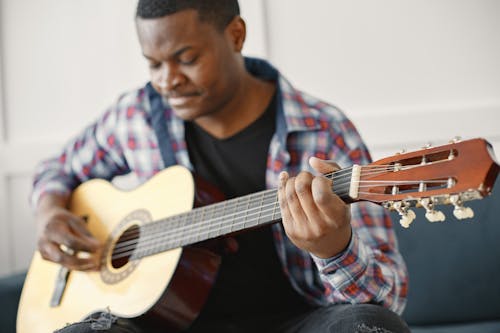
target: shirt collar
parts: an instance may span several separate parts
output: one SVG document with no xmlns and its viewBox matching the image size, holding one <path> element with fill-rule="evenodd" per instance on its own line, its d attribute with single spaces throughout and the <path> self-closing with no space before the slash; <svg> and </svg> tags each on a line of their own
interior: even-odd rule
<svg viewBox="0 0 500 333">
<path fill-rule="evenodd" d="M 277 118 L 277 130 L 278 134 L 283 134 L 298 131 L 306 131 L 320 129 L 321 125 L 319 121 L 319 112 L 315 109 L 310 107 L 307 100 L 307 96 L 294 88 L 286 78 L 281 75 L 277 69 L 273 67 L 270 63 L 264 60 L 255 58 L 245 57 L 245 65 L 248 71 L 253 75 L 264 80 L 273 81 L 277 82 L 278 107 Z"/>
</svg>

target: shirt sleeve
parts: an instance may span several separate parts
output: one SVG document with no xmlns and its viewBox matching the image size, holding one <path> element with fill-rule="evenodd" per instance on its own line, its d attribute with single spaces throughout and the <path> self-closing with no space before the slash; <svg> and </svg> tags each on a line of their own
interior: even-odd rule
<svg viewBox="0 0 500 333">
<path fill-rule="evenodd" d="M 359 202 L 351 204 L 351 215 L 352 237 L 347 249 L 341 254 L 333 258 L 323 259 L 312 256 L 318 270 L 325 289 L 325 296 L 329 302 L 364 303 L 375 303 L 380 304 L 398 313 L 402 313 L 406 302 L 408 281 L 406 265 L 398 249 L 397 241 L 391 220 L 386 210 L 381 206 L 368 202 Z M 339 164 L 354 164 L 365 165 L 371 162 L 371 158 L 364 144 L 356 133 L 352 131 L 351 136 L 344 136 L 346 144 L 337 146 L 342 152 L 338 151 L 334 154 Z M 349 147 L 349 140 L 356 143 L 356 147 Z M 344 142 L 338 137 L 335 142 Z"/>
<path fill-rule="evenodd" d="M 31 206 L 35 208 L 41 197 L 49 193 L 56 193 L 68 196 L 74 188 L 84 181 L 94 178 L 110 179 L 114 176 L 127 173 L 129 169 L 124 157 L 118 134 L 126 129 L 126 125 L 120 123 L 120 109 L 117 104 L 109 109 L 96 121 L 85 129 L 77 136 L 68 142 L 57 156 L 43 161 L 38 165 L 35 171 L 31 196 Z"/>
<path fill-rule="evenodd" d="M 398 250 L 391 220 L 385 211 L 374 204 L 362 202 L 351 205 L 352 217 L 351 223 L 353 230 L 352 237 L 347 249 L 341 254 L 333 258 L 323 259 L 313 256 L 325 289 L 325 295 L 330 302 L 361 303 L 378 303 L 398 313 L 402 313 L 406 302 L 408 280 L 406 267 L 403 259 Z"/>
</svg>

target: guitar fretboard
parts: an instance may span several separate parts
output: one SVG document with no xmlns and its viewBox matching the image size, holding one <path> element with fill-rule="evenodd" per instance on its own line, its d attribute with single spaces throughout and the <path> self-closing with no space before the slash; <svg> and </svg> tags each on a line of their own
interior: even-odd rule
<svg viewBox="0 0 500 333">
<path fill-rule="evenodd" d="M 281 214 L 276 189 L 270 189 L 199 208 L 180 214 L 146 224 L 141 226 L 139 239 L 131 259 L 136 259 L 184 246 L 225 235 L 281 221 Z M 332 191 L 347 202 L 349 198 L 348 192 L 349 186 L 345 187 L 345 181 L 339 181 L 344 186 L 338 187 L 332 186 Z M 351 173 L 344 170 L 341 176 L 342 180 L 351 179 Z M 331 178 L 337 173 L 333 173 L 330 177 Z"/>
</svg>

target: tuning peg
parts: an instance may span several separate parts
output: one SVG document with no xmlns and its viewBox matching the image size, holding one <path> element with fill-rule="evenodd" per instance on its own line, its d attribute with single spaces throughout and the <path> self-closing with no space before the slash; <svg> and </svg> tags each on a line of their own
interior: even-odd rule
<svg viewBox="0 0 500 333">
<path fill-rule="evenodd" d="M 463 139 L 459 136 L 456 136 L 450 140 L 449 143 L 457 143 L 461 141 Z"/>
<path fill-rule="evenodd" d="M 426 212 L 425 217 L 431 222 L 441 222 L 445 220 L 445 215 L 440 211 L 432 210 L 430 210 Z"/>
<path fill-rule="evenodd" d="M 469 207 L 464 207 L 461 200 L 459 195 L 451 195 L 450 198 L 451 203 L 455 206 L 453 213 L 456 218 L 461 220 L 463 219 L 470 218 L 474 217 L 474 211 Z"/>
<path fill-rule="evenodd" d="M 432 147 L 432 143 L 431 142 L 427 142 L 422 148 L 423 149 L 428 149 Z"/>
<path fill-rule="evenodd" d="M 433 204 L 430 198 L 424 198 L 418 201 L 425 209 L 426 211 L 425 217 L 431 222 L 440 222 L 445 220 L 445 216 L 441 211 L 435 210 L 433 208 Z"/>
<path fill-rule="evenodd" d="M 408 204 L 404 202 L 398 201 L 393 204 L 391 208 L 397 211 L 401 217 L 399 222 L 402 227 L 407 228 L 408 228 L 413 221 L 416 217 L 416 215 L 413 210 L 407 208 L 410 206 Z"/>
<path fill-rule="evenodd" d="M 456 206 L 453 212 L 454 216 L 458 219 L 463 219 L 470 218 L 474 217 L 474 212 L 470 207 Z"/>
<path fill-rule="evenodd" d="M 405 228 L 409 228 L 410 225 L 416 217 L 416 215 L 413 210 L 409 209 L 410 210 L 407 210 L 406 214 L 400 214 L 401 216 L 400 221 L 399 221 L 401 226 Z"/>
</svg>

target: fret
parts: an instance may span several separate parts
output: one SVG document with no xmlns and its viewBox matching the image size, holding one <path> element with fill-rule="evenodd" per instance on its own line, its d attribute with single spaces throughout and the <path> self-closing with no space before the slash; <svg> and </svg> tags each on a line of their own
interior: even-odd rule
<svg viewBox="0 0 500 333">
<path fill-rule="evenodd" d="M 219 213 L 219 217 L 218 215 L 215 221 L 219 226 L 220 234 L 223 235 L 227 234 L 229 230 L 228 231 L 227 226 L 224 222 L 222 218 L 224 217 L 224 215 L 228 201 L 224 201 L 222 204 L 222 213 Z"/>
<path fill-rule="evenodd" d="M 244 230 L 245 226 L 246 212 L 244 208 L 246 206 L 246 202 L 244 197 L 241 197 L 236 199 L 235 210 L 235 212 L 233 216 L 233 223 L 232 221 L 233 226 L 232 230 L 235 231 Z"/>
<path fill-rule="evenodd" d="M 218 229 L 216 225 L 214 225 L 214 219 L 215 219 L 214 215 L 215 205 L 210 205 L 212 206 L 203 207 L 204 213 L 205 218 L 201 221 L 200 222 L 200 226 L 207 226 L 209 229 L 208 236 L 209 240 L 210 238 L 214 238 L 218 236 Z"/>
<path fill-rule="evenodd" d="M 197 209 L 198 213 L 196 221 L 196 227 L 195 229 L 198 237 L 197 238 L 198 241 L 202 241 L 211 238 L 209 237 L 212 227 L 211 223 L 207 223 L 205 220 L 201 219 L 201 216 L 204 211 L 204 208 Z"/>
<path fill-rule="evenodd" d="M 215 218 L 214 213 L 216 209 L 213 207 L 207 206 L 209 207 L 202 207 L 198 209 L 200 212 L 200 216 L 203 216 L 203 218 L 200 217 L 196 224 L 195 230 L 197 235 L 197 242 L 199 242 L 213 237 L 214 231 L 213 223 Z"/>
<path fill-rule="evenodd" d="M 197 214 L 198 216 L 198 210 L 194 210 L 184 214 L 186 216 L 185 220 L 186 220 L 184 224 L 183 222 L 182 230 L 184 231 L 181 231 L 182 237 L 181 237 L 183 240 L 180 245 L 183 246 L 189 244 L 193 241 L 193 235 L 196 235 L 195 234 L 196 225 L 198 220 Z"/>
<path fill-rule="evenodd" d="M 155 229 L 154 232 L 149 235 L 148 250 L 146 251 L 150 254 L 152 254 L 157 253 L 162 250 L 162 245 L 165 241 L 166 237 L 166 232 L 162 229 L 160 224 L 157 224 Z"/>
<path fill-rule="evenodd" d="M 244 229 L 244 210 L 243 212 L 241 208 L 243 199 L 244 198 L 240 197 L 235 199 L 234 206 L 234 211 L 232 215 L 231 230 L 232 231 L 238 231 Z"/>
<path fill-rule="evenodd" d="M 147 235 L 147 239 L 145 236 L 145 244 L 146 242 L 144 249 L 144 256 L 146 256 L 150 255 L 154 253 L 153 250 L 155 242 L 155 237 L 154 239 L 155 233 L 152 232 Z M 155 223 L 152 227 L 157 227 L 158 229 L 158 224 Z"/>
<path fill-rule="evenodd" d="M 249 228 L 253 227 L 257 225 L 256 214 L 258 207 L 258 203 L 256 200 L 256 195 L 254 194 L 250 196 L 250 200 L 248 212 L 247 211 L 248 215 L 247 214 L 248 220 L 247 227 Z"/>
<path fill-rule="evenodd" d="M 147 238 L 145 238 L 146 245 L 148 245 L 145 248 L 145 256 L 155 253 L 153 251 L 153 246 L 155 242 L 155 238 L 157 234 L 157 233 L 160 229 L 160 224 L 158 223 L 159 224 L 155 224 L 152 229 L 151 228 L 148 236 L 147 234 Z"/>
<path fill-rule="evenodd" d="M 183 215 L 174 216 L 171 222 L 171 226 L 169 234 L 170 234 L 169 240 L 169 244 L 172 248 L 179 247 L 180 245 L 180 238 L 182 233 L 179 229 L 179 224 L 184 225 L 183 220 L 185 221 L 187 217 L 186 214 L 181 214 Z"/>
<path fill-rule="evenodd" d="M 220 218 L 218 212 L 224 207 L 224 203 L 223 202 L 217 204 L 213 206 L 212 215 L 210 222 L 210 224 L 212 228 L 217 235 L 221 235 L 223 234 L 222 230 L 223 226 L 220 222 Z"/>
<path fill-rule="evenodd" d="M 197 220 L 193 223 L 192 224 L 193 227 L 190 232 L 192 234 L 193 234 L 193 230 L 194 228 L 194 231 L 202 226 L 205 226 L 210 225 L 205 222 L 205 213 L 207 209 L 205 208 L 200 208 L 199 211 L 199 216 Z M 208 237 L 206 238 L 211 238 L 210 235 L 210 229 L 207 234 Z M 191 242 L 190 242 L 186 244 L 191 244 Z M 188 239 L 189 241 L 192 239 Z"/>
<path fill-rule="evenodd" d="M 243 210 L 244 214 L 243 225 L 242 225 L 245 230 L 247 227 L 247 222 L 248 214 L 251 198 L 251 196 L 249 195 L 247 196 L 246 197 L 246 208 Z"/>
<path fill-rule="evenodd" d="M 273 220 L 272 218 L 272 214 L 274 209 L 275 199 L 276 201 L 276 195 L 274 191 L 267 191 L 264 198 L 262 213 L 262 222 L 260 223 L 267 223 Z"/>
<path fill-rule="evenodd" d="M 246 222 L 247 216 L 248 198 L 242 197 L 238 199 L 238 205 L 236 210 L 238 213 L 236 214 L 234 223 L 236 226 L 236 230 L 245 230 L 246 228 L 245 224 Z"/>
<path fill-rule="evenodd" d="M 271 219 L 272 221 L 276 221 L 278 218 L 275 216 L 276 212 L 276 208 L 280 209 L 279 208 L 279 204 L 277 195 L 277 191 L 275 191 L 273 199 L 274 199 L 273 209 L 272 210 Z"/>
<path fill-rule="evenodd" d="M 227 211 L 224 220 L 225 220 L 225 224 L 229 226 L 230 233 L 235 232 L 233 231 L 238 230 L 237 225 L 235 225 L 235 221 L 237 217 L 238 213 L 238 210 L 237 210 L 239 198 L 237 198 L 232 200 L 228 206 Z"/>
<path fill-rule="evenodd" d="M 223 208 L 222 213 L 219 217 L 219 223 L 222 223 L 222 227 L 225 235 L 230 234 L 232 225 L 231 220 L 231 213 L 230 215 L 232 205 L 231 204 L 232 201 L 227 201 L 224 206 L 224 210 Z"/>
<path fill-rule="evenodd" d="M 262 208 L 265 195 L 266 192 L 261 192 L 259 207 L 258 215 L 257 220 L 257 225 L 260 225 L 261 222 L 260 221 L 262 212 Z"/>
</svg>

